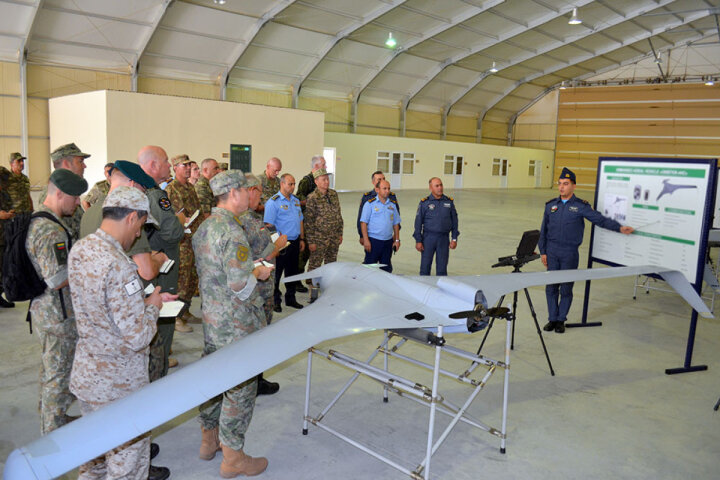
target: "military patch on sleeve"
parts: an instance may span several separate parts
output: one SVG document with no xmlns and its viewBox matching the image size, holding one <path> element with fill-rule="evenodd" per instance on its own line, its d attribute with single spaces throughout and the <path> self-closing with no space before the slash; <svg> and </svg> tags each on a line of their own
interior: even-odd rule
<svg viewBox="0 0 720 480">
<path fill-rule="evenodd" d="M 166 211 L 171 209 L 172 205 L 168 197 L 163 196 L 159 198 L 158 203 L 161 209 Z"/>
<path fill-rule="evenodd" d="M 247 261 L 249 252 L 248 248 L 242 245 L 239 245 L 237 251 L 236 256 L 239 261 L 243 262 Z"/>
<path fill-rule="evenodd" d="M 142 287 L 138 279 L 133 279 L 132 281 L 125 284 L 124 287 L 128 296 L 131 296 L 141 291 Z"/>
<path fill-rule="evenodd" d="M 54 250 L 56 258 L 58 265 L 66 265 L 68 257 L 67 247 L 65 242 L 60 242 L 54 244 Z"/>
</svg>

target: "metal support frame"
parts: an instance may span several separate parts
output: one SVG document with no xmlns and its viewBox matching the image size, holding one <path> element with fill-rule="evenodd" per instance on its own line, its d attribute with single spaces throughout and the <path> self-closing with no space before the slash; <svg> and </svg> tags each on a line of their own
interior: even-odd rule
<svg viewBox="0 0 720 480">
<path fill-rule="evenodd" d="M 507 315 L 506 339 L 504 361 L 498 361 L 478 354 L 474 354 L 446 344 L 443 335 L 443 326 L 438 327 L 436 335 L 438 340 L 433 346 L 409 336 L 405 337 L 399 331 L 385 330 L 382 342 L 364 362 L 333 350 L 323 351 L 313 347 L 308 350 L 308 356 L 304 414 L 302 434 L 307 435 L 309 423 L 331 434 L 416 480 L 431 478 L 431 463 L 432 457 L 459 422 L 478 428 L 500 438 L 500 453 L 506 453 L 507 416 L 511 341 L 514 317 L 512 313 Z M 383 402 L 388 403 L 388 391 L 429 408 L 428 433 L 423 460 L 413 468 L 402 465 L 328 425 L 325 418 L 329 412 L 362 374 L 382 385 Z M 324 357 L 332 363 L 355 370 L 350 378 L 326 406 L 315 416 L 310 415 L 310 398 L 313 355 Z M 485 424 L 469 414 L 468 410 L 480 392 L 498 369 L 504 370 L 501 425 L 499 429 Z M 432 372 L 432 386 L 428 387 L 418 382 L 398 376 L 389 370 L 389 357 Z M 462 405 L 456 405 L 444 397 L 439 390 L 439 380 L 441 375 L 465 384 L 472 389 Z M 409 340 L 434 349 L 434 360 L 432 365 L 397 352 Z M 471 363 L 469 367 L 459 374 L 440 367 L 442 353 Z M 435 418 L 438 413 L 448 416 L 452 420 L 435 439 Z M 381 353 L 383 357 L 382 367 L 372 366 L 371 362 Z M 478 374 L 473 378 L 475 370 L 481 366 L 488 368 L 483 375 Z M 396 336 L 397 343 L 390 345 Z"/>
</svg>

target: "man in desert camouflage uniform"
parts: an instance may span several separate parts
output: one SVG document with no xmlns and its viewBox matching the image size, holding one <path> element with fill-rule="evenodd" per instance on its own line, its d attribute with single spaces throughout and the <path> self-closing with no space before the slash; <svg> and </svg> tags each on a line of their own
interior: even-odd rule
<svg viewBox="0 0 720 480">
<path fill-rule="evenodd" d="M 5 247 L 5 234 L 4 236 L 5 223 L 15 216 L 15 212 L 12 200 L 7 191 L 8 179 L 12 174 L 9 170 L 0 171 L 0 277 L 1 279 L 3 259 Z M 3 292 L 2 282 L 0 280 L 0 307 L 5 308 L 12 308 L 16 305 L 1 296 Z"/>
<path fill-rule="evenodd" d="M 314 270 L 323 264 L 337 261 L 338 250 L 343 238 L 343 221 L 339 199 L 336 191 L 329 188 L 329 175 L 325 169 L 320 169 L 313 172 L 314 180 L 317 187 L 307 198 L 305 214 L 305 233 L 310 253 L 308 271 Z"/>
<path fill-rule="evenodd" d="M 110 174 L 115 165 L 111 162 L 104 165 L 104 173 L 105 179 L 98 182 L 92 187 L 81 203 L 83 207 L 86 211 L 93 205 L 99 201 L 104 200 L 109 192 L 110 186 Z"/>
<path fill-rule="evenodd" d="M 262 193 L 259 179 L 251 174 L 246 174 L 247 187 L 249 191 L 249 209 L 241 213 L 238 218 L 250 244 L 253 259 L 257 260 L 261 259 L 273 264 L 278 253 L 287 244 L 287 235 L 280 235 L 273 244 L 270 231 L 266 227 L 261 217 L 255 210 L 259 204 Z M 267 280 L 258 282 L 258 290 L 264 301 L 263 305 L 266 322 L 269 326 L 272 320 L 274 303 L 274 272 L 272 272 Z M 270 382 L 264 379 L 262 372 L 258 377 L 258 395 L 268 395 L 276 393 L 279 389 L 279 384 L 275 382 Z"/>
<path fill-rule="evenodd" d="M 85 159 L 92 155 L 84 153 L 73 143 L 69 143 L 59 147 L 51 153 L 51 159 L 55 169 L 66 169 L 83 178 L 84 171 L 86 167 Z M 78 205 L 72 215 L 62 219 L 69 231 L 74 241 L 79 238 L 80 224 L 84 210 Z M 43 203 L 47 194 L 47 189 L 41 193 L 40 203 Z"/>
<path fill-rule="evenodd" d="M 30 194 L 30 182 L 28 177 L 23 174 L 24 164 L 26 157 L 22 156 L 19 152 L 11 153 L 10 160 L 11 173 L 7 181 L 7 191 L 12 200 L 15 213 L 33 212 L 33 203 Z"/>
<path fill-rule="evenodd" d="M 66 424 L 70 420 L 66 413 L 74 398 L 69 389 L 70 375 L 77 338 L 77 334 L 67 277 L 67 260 L 72 240 L 62 225 L 50 219 L 39 217 L 32 220 L 28 229 L 25 246 L 29 257 L 37 273 L 48 284 L 45 292 L 31 301 L 30 310 L 33 323 L 42 347 L 42 358 L 40 376 L 40 399 L 41 431 L 43 435 Z M 51 174 L 46 198 L 38 210 L 50 214 L 59 222 L 73 213 L 79 204 L 79 196 L 88 189 L 87 181 L 67 169 L 57 169 Z"/>
<path fill-rule="evenodd" d="M 202 224 L 193 238 L 193 246 L 196 256 L 202 302 L 204 341 L 203 355 L 207 355 L 265 326 L 262 298 L 257 287 L 257 283 L 268 279 L 272 269 L 265 266 L 255 266 L 249 243 L 237 217 L 249 207 L 249 195 L 244 174 L 238 170 L 219 173 L 210 182 L 213 193 L 218 199 L 218 206 L 213 208 L 211 216 Z M 245 436 L 254 408 L 257 384 L 256 379 L 252 378 L 201 405 L 200 416 L 202 439 L 199 455 L 202 460 L 213 459 L 217 451 L 222 450 L 223 460 L 220 469 L 221 476 L 227 479 L 240 474 L 257 475 L 267 468 L 266 458 L 251 458 L 243 452 Z"/>
<path fill-rule="evenodd" d="M 209 181 L 220 172 L 220 171 L 217 161 L 211 158 L 206 158 L 201 163 L 201 172 L 200 177 L 194 187 L 201 206 L 202 214 L 206 219 L 210 214 L 212 209 L 216 204 L 216 202 L 209 184 Z"/>
<path fill-rule="evenodd" d="M 262 186 L 262 192 L 261 201 L 257 209 L 258 212 L 263 212 L 265 203 L 280 190 L 280 183 L 279 174 L 282 169 L 282 163 L 279 158 L 273 157 L 267 162 L 265 171 L 258 176 Z"/>
<path fill-rule="evenodd" d="M 297 186 L 296 196 L 300 200 L 301 208 L 304 215 L 306 206 L 307 199 L 310 194 L 315 191 L 316 187 L 314 173 L 321 169 L 326 169 L 326 162 L 323 156 L 319 155 L 314 155 L 311 160 L 311 171 L 300 180 Z M 303 274 L 311 253 L 307 248 L 300 252 L 299 259 L 298 272 Z M 299 282 L 299 287 L 295 287 L 298 292 L 307 292 L 306 288 Z M 309 284 L 311 281 L 305 281 Z"/>
<path fill-rule="evenodd" d="M 186 322 L 199 323 L 201 320 L 190 313 L 189 308 L 198 287 L 198 279 L 192 245 L 192 236 L 204 219 L 199 216 L 186 228 L 190 233 L 186 232 L 180 243 L 180 251 L 178 277 L 178 288 L 177 292 L 180 300 L 186 303 L 188 307 L 176 321 L 175 330 L 181 332 L 186 333 L 194 331 Z M 175 180 L 168 185 L 166 192 L 183 227 L 189 218 L 200 209 L 200 202 L 194 188 L 189 182 L 191 161 L 188 156 L 183 154 L 173 158 L 172 162 L 175 172 Z"/>
<path fill-rule="evenodd" d="M 134 263 L 124 252 L 132 246 L 145 222 L 158 223 L 149 214 L 149 203 L 146 195 L 134 187 L 122 186 L 112 190 L 102 204 L 103 219 L 99 229 L 80 240 L 70 255 L 68 263 L 69 282 L 76 314 L 77 329 L 79 337 L 71 377 L 71 390 L 79 400 L 82 414 L 86 415 L 143 387 L 148 384 L 148 354 L 150 341 L 156 333 L 158 316 L 163 302 L 174 299 L 175 295 L 161 294 L 158 286 L 146 300 L 143 287 Z M 149 478 L 158 480 L 168 478 L 170 471 L 163 467 L 150 467 L 150 441 L 146 433 L 81 466 L 79 470 L 79 479 L 84 480 L 106 478 L 144 480 Z"/>
</svg>

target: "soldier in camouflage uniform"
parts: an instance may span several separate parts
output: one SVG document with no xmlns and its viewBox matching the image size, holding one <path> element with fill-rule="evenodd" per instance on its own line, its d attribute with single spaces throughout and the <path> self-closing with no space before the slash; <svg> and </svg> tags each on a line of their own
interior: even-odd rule
<svg viewBox="0 0 720 480">
<path fill-rule="evenodd" d="M 258 281 L 267 281 L 272 269 L 263 265 L 255 267 L 249 243 L 238 218 L 241 213 L 248 209 L 249 195 L 244 174 L 238 170 L 219 173 L 210 182 L 213 193 L 218 199 L 218 206 L 213 208 L 211 216 L 202 224 L 193 238 L 193 247 L 196 255 L 202 302 L 204 341 L 203 355 L 207 355 L 265 326 L 262 298 L 257 287 Z M 220 472 L 224 478 L 231 478 L 239 474 L 257 475 L 267 468 L 267 459 L 249 457 L 243 452 L 245 436 L 254 408 L 257 382 L 254 377 L 201 405 L 200 421 L 202 429 L 202 441 L 199 455 L 201 459 L 208 460 L 213 459 L 217 451 L 222 450 L 223 456 Z"/>
<path fill-rule="evenodd" d="M 99 201 L 104 200 L 109 192 L 110 186 L 109 179 L 110 181 L 110 174 L 115 165 L 111 162 L 104 165 L 104 171 L 105 179 L 96 183 L 90 190 L 81 203 L 84 209 L 87 210 L 93 205 Z"/>
<path fill-rule="evenodd" d="M 229 164 L 226 162 L 222 162 L 218 164 L 218 167 L 220 171 L 227 171 L 229 168 Z"/>
<path fill-rule="evenodd" d="M 4 170 L 6 171 L 0 172 L 0 279 L 2 275 L 2 265 L 5 247 L 5 242 L 4 227 L 6 222 L 15 216 L 15 212 L 13 208 L 13 203 L 11 198 L 7 191 L 8 179 L 12 174 L 10 171 Z M 2 283 L 0 280 L 0 308 L 13 308 L 15 304 L 6 300 L 6 299 L 1 296 L 3 292 Z"/>
<path fill-rule="evenodd" d="M 30 194 L 30 182 L 27 176 L 22 173 L 24 168 L 24 160 L 27 158 L 16 152 L 11 154 L 10 161 L 11 172 L 7 182 L 7 191 L 12 199 L 14 209 L 16 213 L 21 213 L 25 212 L 29 213 L 33 211 L 33 203 Z"/>
<path fill-rule="evenodd" d="M 336 191 L 329 188 L 329 176 L 325 169 L 318 169 L 313 174 L 317 188 L 307 198 L 305 214 L 305 233 L 310 253 L 308 271 L 314 270 L 322 265 L 336 261 L 339 247 L 342 242 L 343 224 L 339 199 Z"/>
<path fill-rule="evenodd" d="M 298 184 L 296 194 L 297 198 L 300 200 L 301 208 L 304 215 L 307 198 L 316 189 L 314 173 L 320 169 L 326 169 L 326 162 L 323 156 L 317 155 L 312 157 L 311 162 L 311 172 L 303 177 Z M 298 272 L 303 273 L 310 256 L 310 252 L 307 248 L 300 252 L 299 259 Z M 302 292 L 308 291 L 301 284 L 297 291 Z M 305 281 L 309 284 L 309 280 Z"/>
<path fill-rule="evenodd" d="M 258 212 L 263 212 L 265 203 L 280 190 L 280 183 L 279 174 L 282 169 L 282 163 L 279 158 L 273 157 L 267 162 L 265 171 L 258 176 L 262 186 L 262 194 L 261 201 L 257 209 Z"/>
<path fill-rule="evenodd" d="M 189 306 L 177 320 L 175 327 L 177 331 L 185 333 L 192 332 L 192 328 L 186 322 L 200 323 L 200 319 L 189 313 L 189 307 L 198 287 L 198 279 L 192 245 L 192 236 L 204 219 L 199 217 L 189 226 L 185 228 L 191 231 L 185 234 L 180 244 L 180 252 L 178 276 L 178 298 Z M 200 202 L 194 188 L 189 182 L 191 160 L 187 155 L 178 155 L 172 159 L 172 164 L 175 170 L 175 180 L 169 184 L 166 190 L 169 198 L 183 227 L 187 221 L 200 207 Z"/>
<path fill-rule="evenodd" d="M 80 241 L 71 252 L 68 263 L 68 273 L 79 338 L 72 370 L 70 389 L 79 400 L 82 414 L 86 415 L 143 387 L 148 384 L 148 347 L 157 329 L 156 324 L 163 301 L 173 300 L 175 295 L 161 294 L 159 287 L 145 300 L 143 287 L 134 263 L 125 253 L 136 239 L 145 222 L 158 224 L 148 213 L 149 203 L 146 195 L 134 187 L 122 186 L 112 190 L 102 204 L 103 218 L 100 228 Z M 148 435 L 144 434 L 81 466 L 79 470 L 79 480 L 114 478 L 142 480 L 168 478 L 170 471 L 163 467 L 150 467 L 150 443 Z"/>
<path fill-rule="evenodd" d="M 279 251 L 287 244 L 287 235 L 280 235 L 273 244 L 270 231 L 266 227 L 261 217 L 255 210 L 259 204 L 262 193 L 259 179 L 251 174 L 246 174 L 247 186 L 249 193 L 249 209 L 241 213 L 238 218 L 250 244 L 252 255 L 255 260 L 261 259 L 274 264 Z M 272 320 L 274 303 L 274 270 L 266 281 L 258 282 L 259 292 L 264 301 L 263 305 L 266 322 L 269 326 Z M 258 395 L 268 395 L 276 393 L 279 389 L 279 384 L 275 382 L 270 382 L 264 379 L 262 372 L 258 377 Z"/>
<path fill-rule="evenodd" d="M 67 259 L 72 240 L 61 225 L 49 219 L 40 217 L 32 220 L 29 226 L 25 244 L 28 255 L 37 273 L 47 284 L 46 292 L 32 300 L 30 308 L 33 323 L 42 347 L 42 360 L 40 374 L 40 399 L 41 431 L 43 435 L 66 424 L 70 420 L 66 413 L 74 398 L 69 389 L 70 375 L 77 337 L 74 315 L 67 278 Z M 47 212 L 59 220 L 71 215 L 79 204 L 79 196 L 87 190 L 87 182 L 81 177 L 65 169 L 57 169 L 51 174 L 46 199 L 38 210 Z"/>
<path fill-rule="evenodd" d="M 83 153 L 73 142 L 59 147 L 51 153 L 51 159 L 55 169 L 66 169 L 82 177 L 86 166 L 84 160 L 90 156 L 90 154 Z M 73 240 L 79 239 L 80 223 L 84 210 L 78 206 L 71 216 L 64 218 L 63 221 L 70 232 Z M 44 202 L 48 190 L 44 190 L 41 194 L 40 203 Z"/>
<path fill-rule="evenodd" d="M 209 181 L 220 171 L 217 161 L 211 158 L 206 158 L 201 163 L 201 175 L 194 187 L 200 203 L 203 216 L 206 218 L 210 215 L 212 209 L 216 204 L 216 202 L 209 184 Z"/>
</svg>

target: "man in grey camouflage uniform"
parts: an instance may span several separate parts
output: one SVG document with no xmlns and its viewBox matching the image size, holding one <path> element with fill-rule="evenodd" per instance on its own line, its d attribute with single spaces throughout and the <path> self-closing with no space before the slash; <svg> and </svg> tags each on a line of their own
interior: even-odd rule
<svg viewBox="0 0 720 480">
<path fill-rule="evenodd" d="M 270 263 L 274 264 L 275 258 L 283 247 L 287 244 L 287 235 L 281 235 L 273 243 L 270 232 L 266 227 L 260 215 L 255 210 L 259 204 L 262 192 L 259 179 L 251 174 L 246 174 L 247 186 L 249 193 L 249 209 L 237 216 L 249 242 L 253 259 L 257 260 L 261 259 Z M 263 305 L 266 322 L 269 326 L 272 320 L 274 303 L 274 270 L 266 281 L 258 282 L 259 292 L 264 301 Z M 270 382 L 264 379 L 262 372 L 258 377 L 258 395 L 268 395 L 276 393 L 279 389 L 279 384 L 275 382 Z"/>
<path fill-rule="evenodd" d="M 317 187 L 307 198 L 305 213 L 305 233 L 310 253 L 308 272 L 319 267 L 324 263 L 336 262 L 339 247 L 343 239 L 343 221 L 339 199 L 336 191 L 329 188 L 329 175 L 325 169 L 320 169 L 313 172 L 314 180 Z"/>
<path fill-rule="evenodd" d="M 194 187 L 200 203 L 203 216 L 206 218 L 210 215 L 212 209 L 216 204 L 216 202 L 209 184 L 209 181 L 220 172 L 219 166 L 217 161 L 211 158 L 206 158 L 201 163 L 201 175 Z"/>
<path fill-rule="evenodd" d="M 161 294 L 158 286 L 146 300 L 143 287 L 134 263 L 125 253 L 136 239 L 146 222 L 158 224 L 149 214 L 148 197 L 136 188 L 123 186 L 112 190 L 103 202 L 103 219 L 99 229 L 81 240 L 71 252 L 68 263 L 68 272 L 79 337 L 71 377 L 71 390 L 79 400 L 82 414 L 86 415 L 143 387 L 148 384 L 148 358 L 150 341 L 156 333 L 158 316 L 163 302 L 175 299 L 175 295 Z M 85 480 L 106 478 L 144 480 L 149 478 L 159 480 L 169 477 L 169 470 L 164 467 L 150 467 L 150 441 L 146 433 L 81 466 L 78 479 Z"/>
<path fill-rule="evenodd" d="M 25 246 L 29 257 L 37 273 L 48 284 L 45 292 L 31 301 L 30 310 L 33 323 L 42 347 L 42 358 L 40 374 L 40 399 L 41 431 L 43 435 L 68 423 L 67 411 L 74 399 L 69 387 L 70 375 L 77 338 L 77 334 L 67 277 L 67 259 L 72 240 L 68 235 L 64 227 L 49 219 L 40 217 L 32 219 L 28 229 Z M 48 185 L 46 198 L 38 210 L 49 214 L 59 221 L 71 215 L 79 205 L 79 196 L 87 190 L 87 181 L 64 168 L 53 171 Z"/>
<path fill-rule="evenodd" d="M 109 192 L 110 186 L 110 174 L 115 165 L 111 162 L 104 165 L 104 173 L 105 179 L 95 183 L 95 184 L 90 190 L 81 202 L 83 209 L 87 211 L 91 206 L 100 201 L 104 200 Z"/>
<path fill-rule="evenodd" d="M 202 355 L 207 355 L 265 326 L 262 298 L 257 287 L 258 282 L 267 280 L 273 268 L 264 266 L 255 266 L 249 243 L 237 217 L 249 207 L 249 194 L 243 173 L 238 170 L 219 173 L 210 182 L 213 193 L 218 198 L 218 204 L 193 237 L 193 245 L 200 282 L 205 343 Z M 217 451 L 222 450 L 223 458 L 219 473 L 225 478 L 231 478 L 240 474 L 257 475 L 267 468 L 266 458 L 252 458 L 244 453 L 245 434 L 251 419 L 255 401 L 257 382 L 252 378 L 201 405 L 200 416 L 202 439 L 199 456 L 203 460 L 213 459 Z"/>
<path fill-rule="evenodd" d="M 51 159 L 55 169 L 66 169 L 83 178 L 84 171 L 86 167 L 85 160 L 91 155 L 82 152 L 73 142 L 59 147 L 51 153 Z M 71 215 L 62 220 L 70 232 L 74 241 L 79 238 L 80 223 L 84 211 L 79 205 Z M 46 190 L 41 193 L 40 203 L 44 202 L 47 192 Z"/>
<path fill-rule="evenodd" d="M 15 213 L 33 212 L 33 203 L 30 194 L 30 182 L 28 177 L 23 173 L 25 157 L 18 152 L 11 153 L 10 162 L 11 171 L 7 183 L 7 191 L 12 200 Z"/>
<path fill-rule="evenodd" d="M 279 174 L 282 169 L 282 163 L 280 159 L 273 157 L 267 162 L 265 171 L 257 176 L 262 186 L 262 192 L 261 201 L 257 209 L 258 212 L 263 212 L 265 203 L 280 190 L 280 183 Z"/>
</svg>

